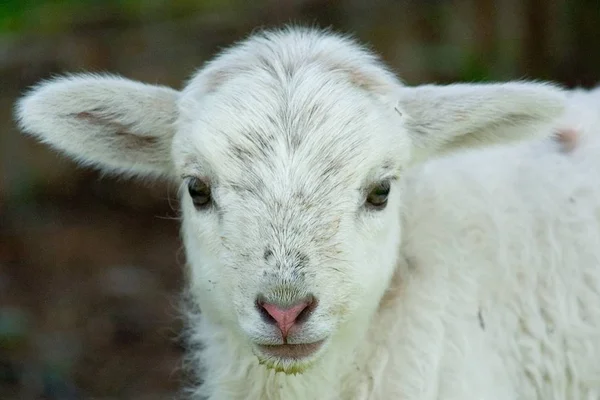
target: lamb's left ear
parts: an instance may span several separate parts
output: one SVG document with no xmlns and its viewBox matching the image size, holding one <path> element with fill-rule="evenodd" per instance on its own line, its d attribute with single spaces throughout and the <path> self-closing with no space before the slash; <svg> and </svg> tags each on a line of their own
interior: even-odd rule
<svg viewBox="0 0 600 400">
<path fill-rule="evenodd" d="M 16 117 L 21 128 L 26 132 L 77 160 L 106 171 L 136 175 L 169 175 L 172 171 L 170 150 L 175 128 L 174 124 L 178 116 L 177 107 L 178 91 L 163 86 L 151 85 L 115 76 L 101 76 L 89 74 L 82 74 L 59 78 L 41 83 L 19 100 L 16 106 Z"/>
<path fill-rule="evenodd" d="M 416 161 L 459 148 L 498 144 L 545 134 L 549 130 L 543 129 L 543 124 L 547 124 L 560 116 L 565 107 L 567 99 L 565 91 L 553 85 L 541 83 L 512 82 L 510 83 L 478 84 L 455 84 L 446 86 L 430 85 L 402 88 L 399 93 L 398 109 L 405 119 L 405 125 L 413 142 Z"/>
</svg>

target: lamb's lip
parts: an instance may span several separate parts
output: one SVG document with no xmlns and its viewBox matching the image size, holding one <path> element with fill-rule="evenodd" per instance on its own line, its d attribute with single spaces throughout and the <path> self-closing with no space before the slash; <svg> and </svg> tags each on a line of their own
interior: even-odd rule
<svg viewBox="0 0 600 400">
<path fill-rule="evenodd" d="M 320 349 L 325 340 L 324 339 L 312 343 L 290 344 L 268 345 L 261 344 L 257 345 L 261 352 L 267 355 L 283 359 L 300 359 L 308 357 L 312 355 Z"/>
</svg>

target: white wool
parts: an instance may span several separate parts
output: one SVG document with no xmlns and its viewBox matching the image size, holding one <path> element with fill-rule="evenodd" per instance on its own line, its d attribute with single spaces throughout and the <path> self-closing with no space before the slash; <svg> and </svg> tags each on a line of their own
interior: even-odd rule
<svg viewBox="0 0 600 400">
<path fill-rule="evenodd" d="M 233 46 L 198 71 L 181 92 L 111 76 L 79 75 L 56 79 L 37 86 L 17 104 L 17 117 L 24 131 L 79 160 L 109 172 L 144 176 L 165 175 L 182 184 L 182 234 L 188 258 L 190 363 L 203 381 L 188 391 L 194 399 L 344 399 L 460 400 L 469 399 L 597 399 L 600 395 L 600 229 L 599 141 L 594 133 L 600 119 L 600 96 L 597 91 L 564 91 L 552 85 L 529 82 L 404 86 L 374 55 L 351 40 L 332 33 L 298 28 L 259 33 Z M 261 344 L 282 344 L 278 330 L 259 315 L 257 297 L 289 303 L 310 293 L 319 303 L 290 339 L 292 343 L 325 343 L 312 355 L 297 362 L 270 358 L 259 351 Z M 195 208 L 185 186 L 195 178 L 210 186 L 213 205 L 205 209 Z M 370 190 L 383 181 L 392 187 L 386 208 L 375 212 L 364 202 Z M 577 133 L 566 152 L 564 137 L 552 135 L 567 129 Z"/>
</svg>

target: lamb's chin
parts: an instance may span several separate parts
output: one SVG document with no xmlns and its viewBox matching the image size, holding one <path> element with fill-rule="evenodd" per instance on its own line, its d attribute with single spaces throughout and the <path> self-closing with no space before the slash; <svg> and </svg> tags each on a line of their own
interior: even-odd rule
<svg viewBox="0 0 600 400">
<path fill-rule="evenodd" d="M 254 346 L 253 352 L 258 359 L 260 364 L 277 372 L 282 372 L 289 375 L 301 374 L 305 372 L 315 365 L 321 357 L 327 344 L 322 340 L 317 342 L 308 344 L 282 345 L 270 346 L 260 345 Z"/>
</svg>

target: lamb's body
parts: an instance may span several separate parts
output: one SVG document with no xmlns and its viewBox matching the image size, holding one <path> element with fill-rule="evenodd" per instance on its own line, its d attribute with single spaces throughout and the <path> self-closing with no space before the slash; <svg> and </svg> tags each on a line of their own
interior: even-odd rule
<svg viewBox="0 0 600 400">
<path fill-rule="evenodd" d="M 352 42 L 330 34 L 294 29 L 256 36 L 234 47 L 201 70 L 182 92 L 119 79 L 84 76 L 53 81 L 39 87 L 20 104 L 19 115 L 23 128 L 81 160 L 116 172 L 169 175 L 189 188 L 182 193 L 183 235 L 189 263 L 190 297 L 203 314 L 190 314 L 193 365 L 201 371 L 202 384 L 193 393 L 196 398 L 260 400 L 473 400 L 567 400 L 600 398 L 600 177 L 600 141 L 594 131 L 600 120 L 593 93 L 570 95 L 571 108 L 563 121 L 548 125 L 564 108 L 564 92 L 546 85 L 524 83 L 405 87 L 370 54 Z M 414 166 L 434 154 L 485 143 L 504 143 L 533 136 L 528 142 L 455 154 Z M 278 318 L 297 306 L 307 311 L 302 320 L 290 317 L 294 330 L 288 332 Z M 575 128 L 580 137 L 552 139 L 552 129 Z"/>
<path fill-rule="evenodd" d="M 550 399 L 600 399 L 600 212 L 600 142 L 597 137 L 585 137 L 572 153 L 565 154 L 550 140 L 504 148 L 488 149 L 431 162 L 414 173 L 407 193 L 404 253 L 415 276 L 414 289 L 399 289 L 398 294 L 399 308 L 409 300 L 402 294 L 415 292 L 440 302 L 438 310 L 419 309 L 419 301 L 406 309 L 428 321 L 427 335 L 438 332 L 439 348 L 428 355 L 431 378 L 417 383 L 440 382 L 440 392 L 445 394 L 451 384 L 463 385 L 456 396 L 445 395 L 441 398 L 478 398 L 473 388 L 482 382 L 488 389 L 487 398 Z M 488 356 L 501 362 L 495 370 L 479 371 Z M 437 341 L 430 339 L 425 344 L 415 331 L 414 341 L 428 348 Z M 469 372 L 452 382 L 453 371 L 464 369 Z M 509 390 L 508 395 L 494 396 L 504 388 Z M 433 367 L 441 361 L 441 370 Z"/>
</svg>

